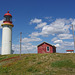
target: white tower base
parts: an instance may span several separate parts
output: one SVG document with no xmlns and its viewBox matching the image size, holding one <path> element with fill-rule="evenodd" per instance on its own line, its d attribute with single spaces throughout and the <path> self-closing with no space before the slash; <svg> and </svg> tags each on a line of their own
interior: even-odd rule
<svg viewBox="0 0 75 75">
<path fill-rule="evenodd" d="M 2 33 L 2 50 L 1 55 L 4 55 L 11 54 L 12 46 L 12 26 L 7 25 L 3 25 L 2 28 L 3 28 Z"/>
</svg>

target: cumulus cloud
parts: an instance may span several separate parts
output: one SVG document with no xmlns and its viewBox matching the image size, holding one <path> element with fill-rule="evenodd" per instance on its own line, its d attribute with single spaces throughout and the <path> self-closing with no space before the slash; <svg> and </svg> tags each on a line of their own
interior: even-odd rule
<svg viewBox="0 0 75 75">
<path fill-rule="evenodd" d="M 45 17 L 45 19 L 52 19 L 52 17 Z"/>
<path fill-rule="evenodd" d="M 42 22 L 42 19 L 40 19 L 34 18 L 36 19 L 32 19 L 30 22 L 30 24 L 34 23 L 38 23 L 37 24 Z"/>
<path fill-rule="evenodd" d="M 42 19 L 40 19 L 34 18 L 36 19 L 31 19 L 30 24 L 35 23 L 38 25 L 34 28 L 36 29 L 44 27 L 47 23 L 46 22 L 42 22 Z"/>
<path fill-rule="evenodd" d="M 36 32 L 32 32 L 29 36 L 33 37 L 32 38 L 36 37 L 40 35 L 40 33 Z"/>
<path fill-rule="evenodd" d="M 60 40 L 56 40 L 56 41 L 53 42 L 55 43 L 62 43 L 64 41 Z"/>
<path fill-rule="evenodd" d="M 70 42 L 66 41 L 61 44 L 64 46 L 69 46 L 70 47 L 74 45 L 74 42 Z"/>
<path fill-rule="evenodd" d="M 58 49 L 62 50 L 60 49 L 66 49 L 64 50 L 69 49 L 73 49 L 74 43 L 72 42 L 65 41 L 59 45 L 61 45 L 62 46 Z"/>
<path fill-rule="evenodd" d="M 12 50 L 13 50 L 16 51 L 14 50 L 19 51 L 20 49 L 20 45 L 16 44 L 12 44 Z"/>
<path fill-rule="evenodd" d="M 22 50 L 26 52 L 27 53 L 37 53 L 37 46 L 35 45 L 30 44 L 32 43 L 24 43 L 22 46 Z"/>
<path fill-rule="evenodd" d="M 55 37 L 54 38 L 53 37 L 51 41 L 55 41 L 59 38 Z"/>
<path fill-rule="evenodd" d="M 60 47 L 60 45 L 58 44 L 56 44 L 55 47 Z"/>
<path fill-rule="evenodd" d="M 75 18 L 72 22 L 72 25 L 75 25 Z"/>
<path fill-rule="evenodd" d="M 37 53 L 37 46 L 33 45 L 30 43 L 23 43 L 21 46 L 22 49 L 21 50 L 22 55 L 24 53 Z M 12 46 L 12 50 L 14 50 L 14 54 L 19 54 L 20 52 L 20 45 L 13 44 Z"/>
<path fill-rule="evenodd" d="M 71 22 L 70 18 L 69 20 L 63 19 L 57 19 L 49 25 L 44 26 L 42 29 L 41 35 L 42 34 L 43 35 L 56 34 L 69 33 L 69 31 L 70 25 L 69 25 Z"/>
<path fill-rule="evenodd" d="M 57 36 L 61 39 L 73 39 L 73 35 L 71 34 L 60 34 Z"/>
<path fill-rule="evenodd" d="M 42 36 L 55 35 L 55 34 L 69 34 L 71 32 L 69 30 L 71 26 L 71 23 L 72 23 L 73 19 L 70 18 L 70 19 L 56 19 L 55 21 L 49 24 L 48 26 L 46 22 L 42 22 L 43 23 L 37 24 L 37 26 L 35 27 L 37 30 L 38 28 L 42 28 L 41 32 L 37 32 L 38 35 L 37 36 L 42 35 Z M 33 35 L 35 32 L 32 32 L 32 34 L 30 34 L 30 36 L 33 36 Z M 35 36 L 35 35 L 34 35 Z"/>
<path fill-rule="evenodd" d="M 53 21 L 54 20 L 53 17 L 45 17 L 45 19 L 47 19 L 49 21 Z"/>
<path fill-rule="evenodd" d="M 38 24 L 37 25 L 35 28 L 36 29 L 44 27 L 47 23 L 45 22 Z"/>
<path fill-rule="evenodd" d="M 31 42 L 38 41 L 42 41 L 42 39 L 35 37 L 33 38 L 23 38 L 22 40 L 23 44 L 25 42 Z"/>
<path fill-rule="evenodd" d="M 75 18 L 72 22 L 70 30 L 71 29 L 72 31 L 72 25 L 75 32 Z"/>
</svg>

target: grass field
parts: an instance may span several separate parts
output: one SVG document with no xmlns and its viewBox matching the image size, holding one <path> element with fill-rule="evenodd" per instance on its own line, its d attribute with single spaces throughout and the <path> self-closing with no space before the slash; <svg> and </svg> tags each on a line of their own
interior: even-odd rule
<svg viewBox="0 0 75 75">
<path fill-rule="evenodd" d="M 74 52 L 73 54 L 69 54 L 63 53 L 65 54 L 61 53 L 53 53 L 51 54 L 23 54 L 20 56 L 19 54 L 7 55 L 0 55 L 0 75 L 75 75 L 75 56 Z"/>
</svg>

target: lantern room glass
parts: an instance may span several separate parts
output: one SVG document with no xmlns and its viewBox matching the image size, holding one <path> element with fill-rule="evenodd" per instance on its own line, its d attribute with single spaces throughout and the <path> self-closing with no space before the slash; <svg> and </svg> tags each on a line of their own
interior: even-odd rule
<svg viewBox="0 0 75 75">
<path fill-rule="evenodd" d="M 12 17 L 10 16 L 5 16 L 4 19 L 4 21 L 11 21 L 12 23 Z"/>
</svg>

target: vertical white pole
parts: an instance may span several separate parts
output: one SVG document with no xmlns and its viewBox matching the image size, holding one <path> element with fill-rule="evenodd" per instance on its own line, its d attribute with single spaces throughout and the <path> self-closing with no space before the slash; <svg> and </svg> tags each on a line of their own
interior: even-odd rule
<svg viewBox="0 0 75 75">
<path fill-rule="evenodd" d="M 22 36 L 22 32 L 20 32 L 20 57 L 21 55 L 21 48 Z"/>
<path fill-rule="evenodd" d="M 74 51 L 75 49 L 75 41 L 74 32 L 74 28 L 72 24 L 72 30 L 73 34 L 74 46 Z"/>
</svg>

